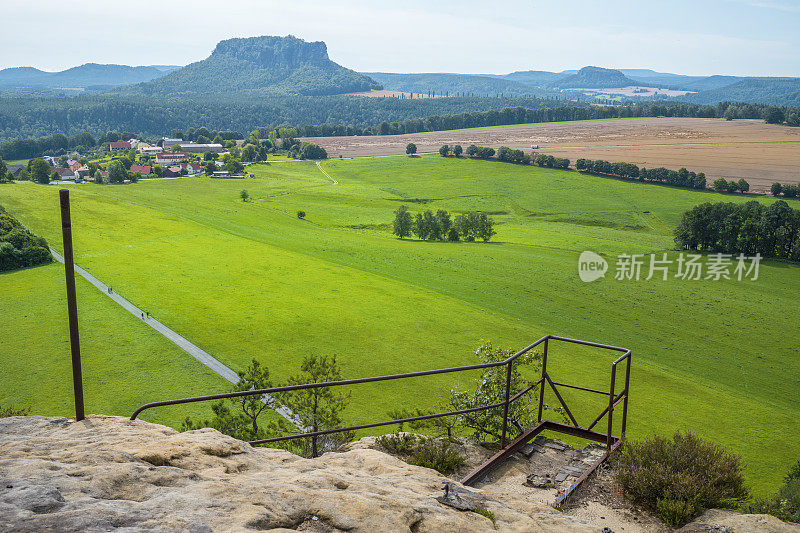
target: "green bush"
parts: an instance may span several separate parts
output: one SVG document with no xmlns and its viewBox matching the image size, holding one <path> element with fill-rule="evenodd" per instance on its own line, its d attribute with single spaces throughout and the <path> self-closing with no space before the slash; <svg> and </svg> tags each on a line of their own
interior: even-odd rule
<svg viewBox="0 0 800 533">
<path fill-rule="evenodd" d="M 800 523 L 800 460 L 789 469 L 785 479 L 785 483 L 773 497 L 757 499 L 749 505 L 742 508 L 743 511 L 752 513 L 769 514 L 785 521 Z"/>
<path fill-rule="evenodd" d="M 495 514 L 484 507 L 481 506 L 477 506 L 474 510 L 474 512 L 483 516 L 491 520 L 494 524 L 495 520 Z"/>
<path fill-rule="evenodd" d="M 380 437 L 376 441 L 390 453 L 401 456 L 409 464 L 433 469 L 445 475 L 451 474 L 465 463 L 465 458 L 459 454 L 457 450 L 453 449 L 451 443 L 447 440 L 438 441 L 409 433 L 397 433 Z"/>
<path fill-rule="evenodd" d="M 395 434 L 383 435 L 377 439 L 378 444 L 392 454 L 401 455 L 411 455 L 415 446 L 421 438 L 414 434 L 410 433 L 397 433 Z"/>
<path fill-rule="evenodd" d="M 655 511 L 662 520 L 671 525 L 679 525 L 689 520 L 707 508 L 735 508 L 749 496 L 744 484 L 741 458 L 726 451 L 715 443 L 704 440 L 691 433 L 676 433 L 671 439 L 660 436 L 649 437 L 637 442 L 625 443 L 616 460 L 618 468 L 616 477 L 627 497 L 637 504 L 645 506 Z"/>
<path fill-rule="evenodd" d="M 47 248 L 47 244 L 45 240 L 30 233 L 22 224 L 0 207 L 0 272 L 39 265 L 51 262 L 52 258 Z"/>
<path fill-rule="evenodd" d="M 444 475 L 448 475 L 454 472 L 465 463 L 464 457 L 459 454 L 457 450 L 453 449 L 450 442 L 446 440 L 442 440 L 438 442 L 432 439 L 423 440 L 413 449 L 411 457 L 408 462 L 415 465 L 433 469 Z"/>
</svg>

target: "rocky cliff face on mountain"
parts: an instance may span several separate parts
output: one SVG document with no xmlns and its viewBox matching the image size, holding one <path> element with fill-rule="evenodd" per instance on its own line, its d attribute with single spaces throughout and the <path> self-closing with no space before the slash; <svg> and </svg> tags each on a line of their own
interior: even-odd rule
<svg viewBox="0 0 800 533">
<path fill-rule="evenodd" d="M 379 84 L 367 76 L 346 68 L 330 60 L 325 42 L 307 42 L 293 36 L 280 37 L 272 36 L 228 39 L 220 42 L 208 58 L 175 71 L 161 78 L 126 88 L 122 92 L 171 96 L 194 93 L 229 94 L 234 93 L 324 95 L 348 93 L 380 88 Z"/>
<path fill-rule="evenodd" d="M 494 514 L 494 523 L 483 515 L 446 506 L 436 499 L 446 478 L 429 469 L 412 466 L 379 451 L 366 448 L 328 454 L 313 460 L 300 458 L 285 451 L 253 447 L 209 429 L 181 433 L 163 426 L 116 417 L 92 416 L 82 422 L 40 416 L 0 418 L 0 528 L 4 531 L 150 531 L 245 531 L 254 530 L 335 532 L 454 531 L 601 532 L 601 526 L 507 492 L 494 493 L 488 486 L 478 491 L 485 507 Z M 798 531 L 770 517 L 727 514 L 712 517 L 719 526 L 737 520 L 734 531 L 787 531 Z"/>
</svg>

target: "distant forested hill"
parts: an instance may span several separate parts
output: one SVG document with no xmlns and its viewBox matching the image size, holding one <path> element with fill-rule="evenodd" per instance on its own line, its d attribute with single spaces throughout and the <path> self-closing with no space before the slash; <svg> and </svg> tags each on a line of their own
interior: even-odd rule
<svg viewBox="0 0 800 533">
<path fill-rule="evenodd" d="M 745 78 L 732 84 L 710 90 L 703 91 L 693 95 L 687 95 L 683 100 L 706 104 L 714 104 L 721 101 L 742 102 L 748 102 L 784 106 L 795 106 L 800 105 L 800 78 Z"/>
<path fill-rule="evenodd" d="M 80 88 L 85 88 L 95 86 L 103 86 L 108 87 L 146 82 L 158 78 L 179 67 L 163 66 L 144 66 L 134 67 L 122 65 L 89 63 L 58 72 L 46 72 L 30 67 L 17 67 L 0 70 L 0 90 L 29 89 Z"/>
<path fill-rule="evenodd" d="M 561 88 L 615 88 L 636 85 L 638 84 L 617 70 L 591 66 L 587 66 L 582 68 L 575 74 L 558 79 L 551 83 L 553 86 Z"/>
<path fill-rule="evenodd" d="M 346 68 L 330 60 L 324 42 L 307 42 L 293 36 L 282 37 L 263 36 L 250 38 L 238 38 L 221 41 L 207 59 L 189 65 L 153 81 L 120 89 L 120 93 L 129 94 L 166 96 L 172 97 L 187 94 L 205 94 L 214 93 L 224 95 L 235 93 L 252 93 L 264 95 L 328 95 L 379 89 L 380 85 L 368 77 Z"/>
<path fill-rule="evenodd" d="M 433 91 L 436 95 L 458 95 L 495 96 L 499 94 L 518 96 L 523 95 L 544 94 L 545 91 L 525 83 L 500 77 L 480 75 L 442 73 L 415 73 L 409 74 L 374 72 L 364 73 L 379 83 L 388 90 L 419 93 L 426 94 Z"/>
</svg>

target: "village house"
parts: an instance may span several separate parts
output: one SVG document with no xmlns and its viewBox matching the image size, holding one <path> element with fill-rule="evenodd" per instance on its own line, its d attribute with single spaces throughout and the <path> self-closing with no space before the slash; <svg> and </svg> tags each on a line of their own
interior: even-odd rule
<svg viewBox="0 0 800 533">
<path fill-rule="evenodd" d="M 224 147 L 220 144 L 208 144 L 186 143 L 181 142 L 179 145 L 182 151 L 190 153 L 203 153 L 208 152 L 217 153 L 221 153 L 224 151 Z"/>
<path fill-rule="evenodd" d="M 134 173 L 138 172 L 144 177 L 151 177 L 152 173 L 152 167 L 148 165 L 132 165 L 129 172 Z"/>
<path fill-rule="evenodd" d="M 139 150 L 142 155 L 146 155 L 153 156 L 164 151 L 162 147 L 146 145 L 140 144 Z"/>
<path fill-rule="evenodd" d="M 76 171 L 69 168 L 53 167 L 51 170 L 51 174 L 54 172 L 58 174 L 61 180 L 74 180 L 76 177 Z"/>
<path fill-rule="evenodd" d="M 74 173 L 75 177 L 85 179 L 89 177 L 89 168 L 86 166 L 81 166 L 81 167 L 77 169 Z"/>
<path fill-rule="evenodd" d="M 155 155 L 157 165 L 158 164 L 173 164 L 188 160 L 189 156 L 186 152 L 162 152 Z"/>
<path fill-rule="evenodd" d="M 181 138 L 171 138 L 166 137 L 162 138 L 162 147 L 166 148 L 183 143 L 183 139 Z"/>
<path fill-rule="evenodd" d="M 180 166 L 181 168 L 186 170 L 188 175 L 198 175 L 201 171 L 201 165 L 196 162 L 183 162 Z"/>
<path fill-rule="evenodd" d="M 73 173 L 74 173 L 83 166 L 79 161 L 72 160 L 68 160 L 67 165 L 68 163 L 68 169 Z"/>
<path fill-rule="evenodd" d="M 110 149 L 111 151 L 120 150 L 130 150 L 131 148 L 131 143 L 127 141 L 123 141 L 119 142 L 111 142 L 110 145 Z"/>
</svg>

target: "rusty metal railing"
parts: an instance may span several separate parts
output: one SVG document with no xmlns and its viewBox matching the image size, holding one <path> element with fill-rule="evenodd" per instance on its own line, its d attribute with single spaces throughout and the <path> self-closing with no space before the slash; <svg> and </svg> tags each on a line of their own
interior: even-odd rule
<svg viewBox="0 0 800 533">
<path fill-rule="evenodd" d="M 317 431 L 300 433 L 251 441 L 253 445 L 326 435 L 341 432 L 359 430 L 481 411 L 503 407 L 503 419 L 500 442 L 501 449 L 506 447 L 508 427 L 508 407 L 536 386 L 541 386 L 537 420 L 541 424 L 544 405 L 545 383 L 549 384 L 573 424 L 568 426 L 551 421 L 553 431 L 565 432 L 593 440 L 598 440 L 598 436 L 604 437 L 609 450 L 617 439 L 624 437 L 627 419 L 628 390 L 630 367 L 630 350 L 614 346 L 551 335 L 546 335 L 502 361 L 382 376 L 258 389 L 153 402 L 140 406 L 130 417 L 134 421 L 140 413 L 151 408 L 255 395 L 260 395 L 327 387 L 336 387 L 476 370 L 506 366 L 506 384 L 504 401 L 474 408 L 423 415 Z M 550 341 L 560 341 L 610 350 L 625 352 L 622 356 L 612 363 L 612 376 L 610 392 L 552 381 L 547 371 L 547 355 Z M 609 396 L 609 404 L 589 427 L 580 427 L 556 386 L 562 386 Z M 524 389 L 511 396 L 510 384 L 513 366 L 515 359 L 544 343 L 541 377 Z M 617 364 L 627 359 L 625 387 L 623 391 L 615 396 L 614 391 Z M 624 401 L 621 436 L 617 437 L 612 436 L 613 411 L 620 401 Z M 608 418 L 608 432 L 603 434 L 591 430 L 606 414 Z"/>
</svg>

